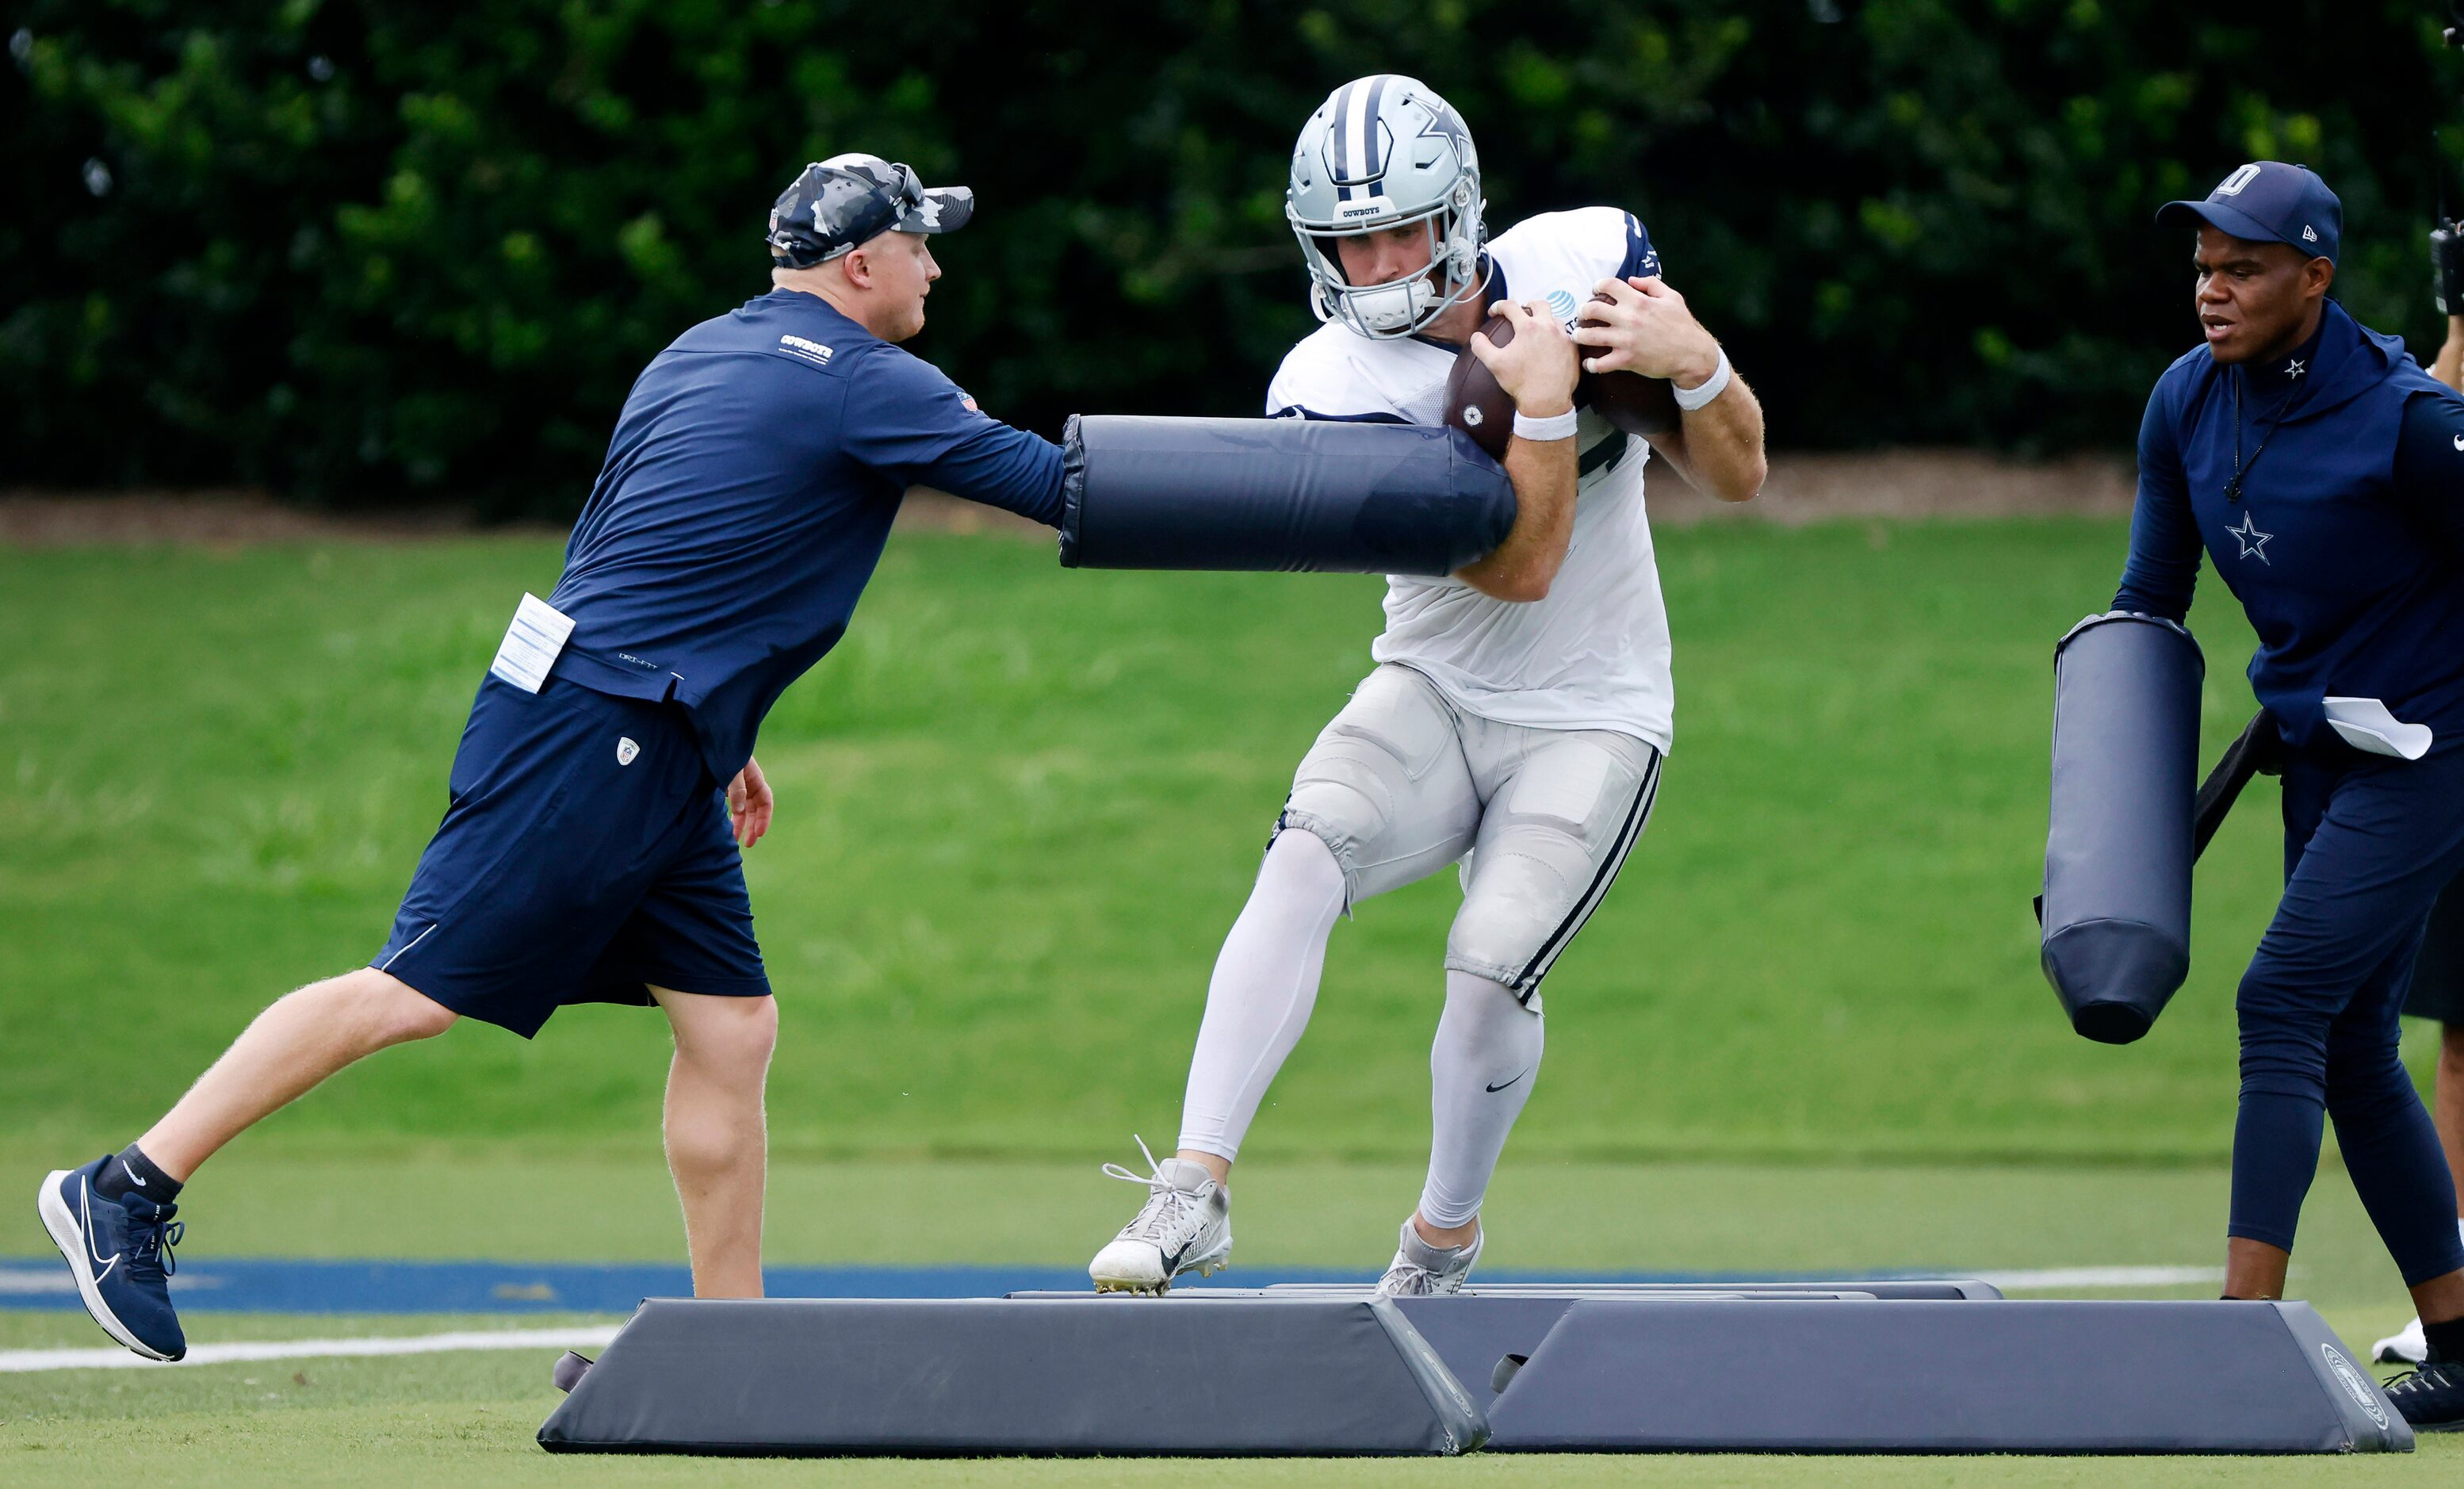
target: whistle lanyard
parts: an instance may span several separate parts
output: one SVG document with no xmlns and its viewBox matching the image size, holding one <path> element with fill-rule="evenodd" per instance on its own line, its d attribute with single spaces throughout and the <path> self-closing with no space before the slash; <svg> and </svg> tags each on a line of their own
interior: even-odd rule
<svg viewBox="0 0 2464 1489">
<path fill-rule="evenodd" d="M 2241 499 L 2245 476 L 2262 455 L 2275 431 L 2306 389 L 2306 379 L 2296 383 L 2259 432 L 2258 444 L 2246 464 L 2242 457 L 2242 386 L 2248 375 L 2235 368 L 2233 383 L 2234 470 L 2225 488 L 2224 494 L 2230 504 L 2238 504 Z"/>
</svg>

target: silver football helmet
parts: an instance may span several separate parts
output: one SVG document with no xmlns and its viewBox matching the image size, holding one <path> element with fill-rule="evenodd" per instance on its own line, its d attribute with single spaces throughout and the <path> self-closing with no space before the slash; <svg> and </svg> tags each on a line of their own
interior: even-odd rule
<svg viewBox="0 0 2464 1489">
<path fill-rule="evenodd" d="M 1339 318 L 1364 336 L 1384 339 L 1416 334 L 1484 286 L 1479 255 L 1485 241 L 1477 156 L 1469 132 L 1455 110 L 1424 83 L 1397 74 L 1358 78 L 1336 89 L 1306 122 L 1295 147 L 1287 189 L 1287 217 L 1300 244 L 1312 283 L 1310 305 L 1320 320 Z M 1429 271 L 1394 283 L 1358 287 L 1349 282 L 1334 250 L 1334 238 L 1416 224 L 1424 224 L 1432 246 Z"/>
</svg>

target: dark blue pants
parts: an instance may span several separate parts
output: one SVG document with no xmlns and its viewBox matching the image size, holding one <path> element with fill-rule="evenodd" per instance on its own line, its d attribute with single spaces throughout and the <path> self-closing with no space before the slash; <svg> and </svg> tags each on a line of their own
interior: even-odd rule
<svg viewBox="0 0 2464 1489">
<path fill-rule="evenodd" d="M 2239 986 L 2240 1101 L 2234 1141 L 2230 1235 L 2291 1250 L 2301 1205 L 2315 1173 L 2324 1118 L 2331 1117 L 2356 1190 L 2409 1286 L 2464 1267 L 2453 1186 L 2434 1130 L 2398 1054 L 2399 1016 L 2428 913 L 2443 888 L 2464 866 L 2464 749 L 2447 749 L 2414 762 L 2357 754 L 2293 760 L 2282 775 L 2287 885 L 2277 910 Z"/>
</svg>

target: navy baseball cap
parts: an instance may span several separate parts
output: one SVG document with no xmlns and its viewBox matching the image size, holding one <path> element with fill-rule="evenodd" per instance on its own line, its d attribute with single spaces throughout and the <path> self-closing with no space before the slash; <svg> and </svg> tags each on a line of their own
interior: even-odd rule
<svg viewBox="0 0 2464 1489">
<path fill-rule="evenodd" d="M 2204 222 L 2238 239 L 2283 242 L 2310 255 L 2337 260 L 2341 239 L 2342 203 L 2318 174 L 2302 165 L 2264 161 L 2242 164 L 2223 180 L 2203 201 L 2176 201 L 2166 204 L 2155 216 L 2159 226 Z"/>
<path fill-rule="evenodd" d="M 774 202 L 766 236 L 776 265 L 803 269 L 841 255 L 885 230 L 935 233 L 956 230 L 971 218 L 974 204 L 971 190 L 963 186 L 926 187 L 912 167 L 864 153 L 847 153 L 811 164 Z"/>
</svg>

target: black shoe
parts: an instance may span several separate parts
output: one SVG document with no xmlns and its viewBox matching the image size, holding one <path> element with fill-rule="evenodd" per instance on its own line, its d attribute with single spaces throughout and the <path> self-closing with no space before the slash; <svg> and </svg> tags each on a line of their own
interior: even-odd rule
<svg viewBox="0 0 2464 1489">
<path fill-rule="evenodd" d="M 2386 1385 L 2386 1393 L 2408 1422 L 2420 1432 L 2464 1431 L 2464 1361 L 2446 1361 L 2428 1364 L 2393 1378 Z"/>
</svg>

